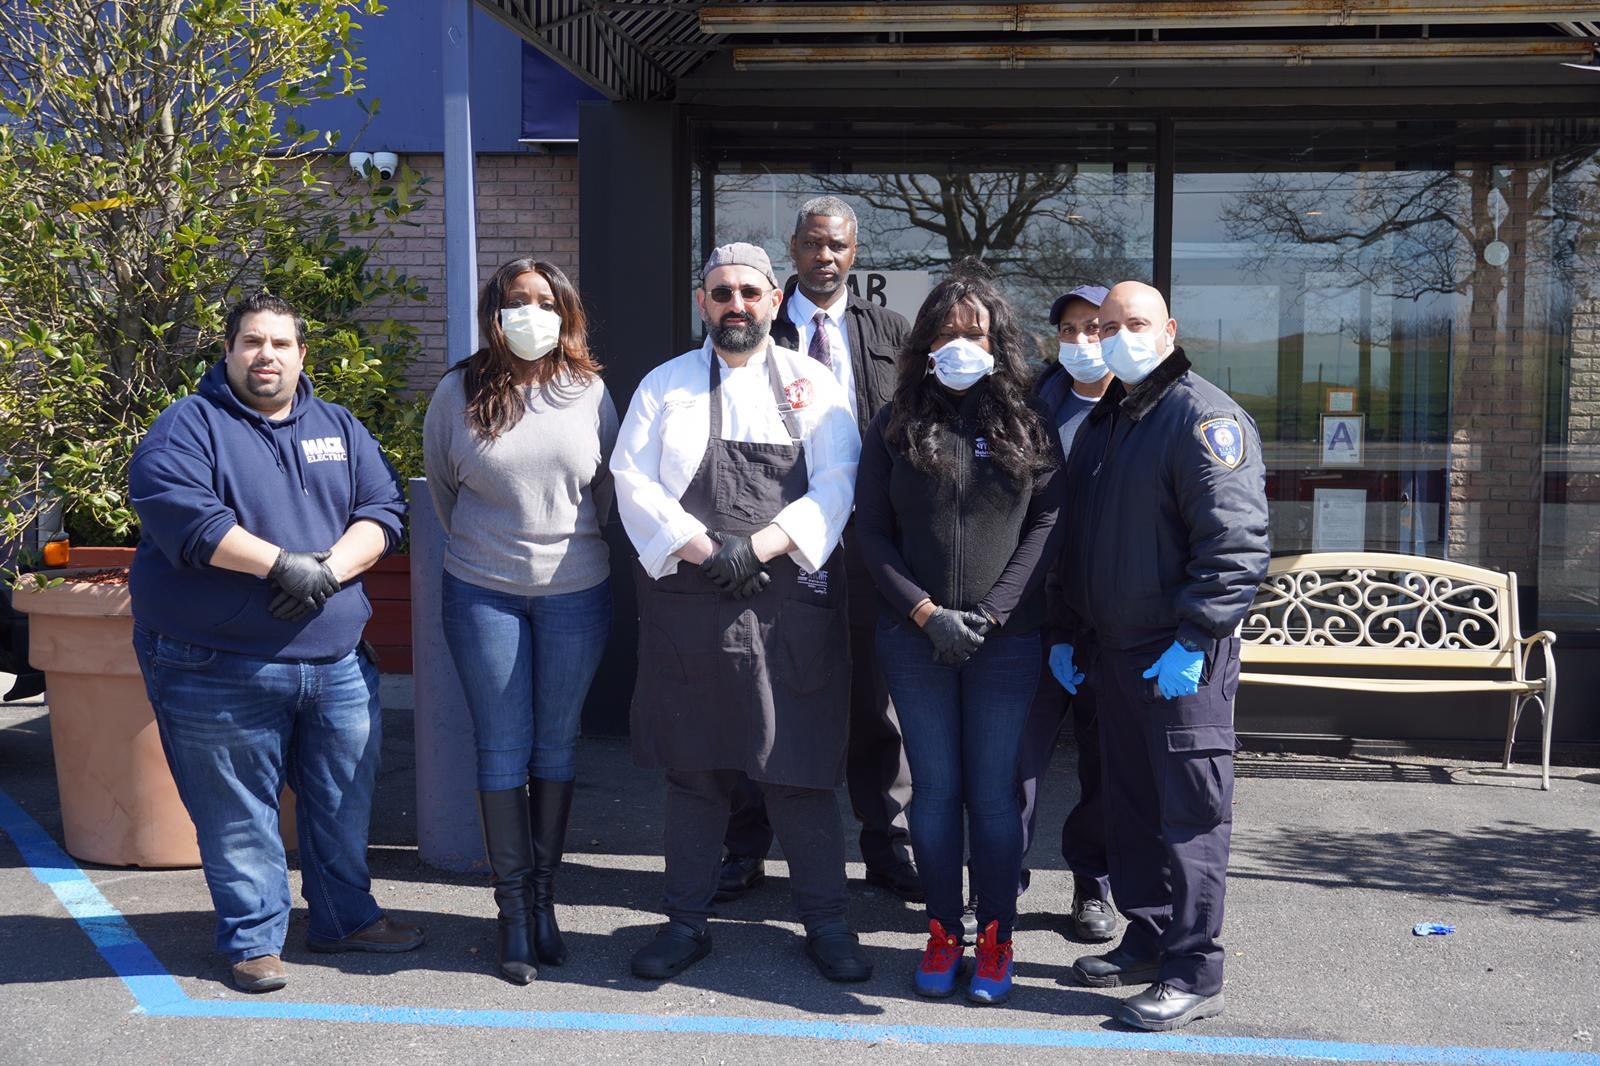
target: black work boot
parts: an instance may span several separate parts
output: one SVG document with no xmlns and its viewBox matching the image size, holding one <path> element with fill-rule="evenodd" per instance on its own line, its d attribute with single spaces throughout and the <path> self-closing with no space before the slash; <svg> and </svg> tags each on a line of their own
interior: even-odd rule
<svg viewBox="0 0 1600 1066">
<path fill-rule="evenodd" d="M 526 789 L 520 787 L 478 793 L 480 810 L 497 911 L 497 956 L 500 973 L 514 984 L 527 984 L 537 977 L 531 933 L 530 909 L 533 851 L 529 825 L 529 805 Z"/>
<path fill-rule="evenodd" d="M 1119 987 L 1158 981 L 1162 960 L 1158 957 L 1146 959 L 1136 956 L 1120 944 L 1106 954 L 1081 956 L 1070 969 L 1079 984 L 1092 987 Z"/>
<path fill-rule="evenodd" d="M 553 883 L 556 870 L 562 859 L 575 782 L 530 778 L 528 795 L 533 849 L 533 866 L 530 880 L 533 941 L 539 963 L 557 966 L 566 963 L 568 955 L 554 912 Z"/>
</svg>

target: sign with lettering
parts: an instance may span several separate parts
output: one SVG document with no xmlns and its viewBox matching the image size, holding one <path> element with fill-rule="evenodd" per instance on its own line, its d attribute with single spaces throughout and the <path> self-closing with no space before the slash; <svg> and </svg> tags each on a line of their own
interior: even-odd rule
<svg viewBox="0 0 1600 1066">
<path fill-rule="evenodd" d="M 847 277 L 847 285 L 852 294 L 874 304 L 896 311 L 909 321 L 913 321 L 931 287 L 931 276 L 928 271 L 912 270 L 866 270 L 858 268 Z"/>
<path fill-rule="evenodd" d="M 1364 432 L 1364 415 L 1322 415 L 1321 420 L 1321 440 L 1322 466 L 1357 466 L 1361 464 Z"/>
</svg>

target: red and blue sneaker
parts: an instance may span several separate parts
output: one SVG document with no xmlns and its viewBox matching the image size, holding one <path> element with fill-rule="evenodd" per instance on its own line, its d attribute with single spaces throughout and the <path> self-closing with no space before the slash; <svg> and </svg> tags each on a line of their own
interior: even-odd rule
<svg viewBox="0 0 1600 1066">
<path fill-rule="evenodd" d="M 959 937 L 947 933 L 939 920 L 929 920 L 930 935 L 921 962 L 914 976 L 914 988 L 918 995 L 935 998 L 947 997 L 954 992 L 964 948 Z"/>
<path fill-rule="evenodd" d="M 967 989 L 967 998 L 976 1004 L 993 1005 L 1005 1002 L 1012 990 L 1014 965 L 1012 941 L 997 942 L 998 921 L 991 921 L 978 936 L 975 951 L 977 965 Z"/>
</svg>

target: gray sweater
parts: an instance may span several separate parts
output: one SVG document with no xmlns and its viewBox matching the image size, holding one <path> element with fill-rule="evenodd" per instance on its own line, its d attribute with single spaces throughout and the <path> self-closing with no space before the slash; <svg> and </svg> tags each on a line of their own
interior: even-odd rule
<svg viewBox="0 0 1600 1066">
<path fill-rule="evenodd" d="M 443 569 L 470 584 L 514 595 L 545 596 L 588 590 L 609 576 L 609 554 L 599 531 L 611 510 L 612 492 L 608 463 L 618 430 L 618 415 L 603 382 L 597 377 L 582 385 L 564 374 L 543 388 L 523 387 L 528 408 L 517 424 L 492 442 L 483 441 L 466 422 L 463 372 L 446 373 L 436 390 L 425 418 L 424 443 L 427 480 L 435 508 L 449 537 Z"/>
</svg>

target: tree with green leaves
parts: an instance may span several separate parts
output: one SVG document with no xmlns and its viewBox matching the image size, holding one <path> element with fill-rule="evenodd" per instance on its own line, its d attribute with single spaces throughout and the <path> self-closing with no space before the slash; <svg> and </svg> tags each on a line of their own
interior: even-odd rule
<svg viewBox="0 0 1600 1066">
<path fill-rule="evenodd" d="M 351 178 L 345 167 L 327 165 L 338 136 L 305 128 L 295 117 L 309 103 L 362 91 L 356 18 L 381 15 L 377 0 L 0 0 L 0 254 L 0 540 L 12 544 L 38 515 L 59 506 L 75 542 L 130 543 L 138 529 L 126 492 L 127 461 L 150 423 L 170 403 L 191 391 L 220 350 L 227 308 L 246 292 L 265 287 L 298 305 L 310 326 L 307 366 L 322 396 L 349 407 L 370 426 L 402 473 L 417 471 L 422 402 L 406 390 L 405 370 L 419 348 L 411 327 L 382 315 L 394 302 L 424 299 L 425 291 L 402 273 L 374 268 L 371 257 L 383 238 L 419 205 L 425 191 L 417 175 L 405 167 L 389 181 Z"/>
</svg>

